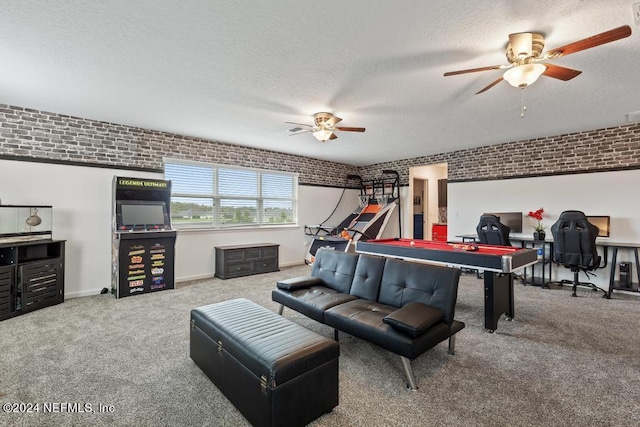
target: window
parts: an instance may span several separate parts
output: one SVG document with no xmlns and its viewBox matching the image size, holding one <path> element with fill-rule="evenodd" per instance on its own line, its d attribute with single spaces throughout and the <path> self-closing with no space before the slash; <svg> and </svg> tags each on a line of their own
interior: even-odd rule
<svg viewBox="0 0 640 427">
<path fill-rule="evenodd" d="M 176 228 L 215 228 L 245 226 L 283 225 L 297 225 L 297 174 L 242 168 L 169 159 L 164 159 L 165 179 L 170 180 L 172 184 L 171 211 L 172 225 Z"/>
</svg>

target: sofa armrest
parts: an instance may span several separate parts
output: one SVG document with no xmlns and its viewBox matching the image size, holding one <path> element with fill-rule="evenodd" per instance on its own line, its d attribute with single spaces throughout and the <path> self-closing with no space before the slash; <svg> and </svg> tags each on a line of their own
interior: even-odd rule
<svg viewBox="0 0 640 427">
<path fill-rule="evenodd" d="M 324 282 L 319 278 L 311 276 L 307 276 L 303 277 L 300 277 L 282 280 L 277 282 L 277 288 L 292 291 L 312 287 L 310 286 L 322 285 Z"/>
<path fill-rule="evenodd" d="M 445 314 L 440 309 L 420 303 L 412 302 L 389 314 L 383 318 L 383 322 L 390 325 L 395 329 L 412 337 L 416 337 L 435 324 L 443 320 Z"/>
</svg>

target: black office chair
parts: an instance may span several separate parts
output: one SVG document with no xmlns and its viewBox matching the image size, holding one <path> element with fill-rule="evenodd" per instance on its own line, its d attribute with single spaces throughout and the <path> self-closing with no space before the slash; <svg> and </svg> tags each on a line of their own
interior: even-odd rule
<svg viewBox="0 0 640 427">
<path fill-rule="evenodd" d="M 500 222 L 500 218 L 497 216 L 489 214 L 485 214 L 480 217 L 479 223 L 476 229 L 480 243 L 485 244 L 507 246 L 511 246 L 509 239 L 510 228 Z"/>
<path fill-rule="evenodd" d="M 588 277 L 590 271 L 597 269 L 600 263 L 601 258 L 598 254 L 596 248 L 596 238 L 599 231 L 598 227 L 588 222 L 584 213 L 580 211 L 571 210 L 562 212 L 557 222 L 550 228 L 554 239 L 554 250 L 553 259 L 556 264 L 561 264 L 570 269 L 574 274 L 574 278 L 572 283 L 573 297 L 576 297 L 576 290 L 578 285 L 588 286 L 595 290 L 601 290 L 606 294 L 605 290 L 597 287 L 595 284 L 586 282 L 579 282 L 578 277 L 580 271 L 583 271 Z"/>
</svg>

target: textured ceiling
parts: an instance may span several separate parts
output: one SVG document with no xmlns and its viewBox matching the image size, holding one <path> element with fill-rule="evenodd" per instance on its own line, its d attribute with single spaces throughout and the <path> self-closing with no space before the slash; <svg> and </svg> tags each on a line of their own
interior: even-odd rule
<svg viewBox="0 0 640 427">
<path fill-rule="evenodd" d="M 632 11 L 633 0 L 512 0 L 400 1 L 206 0 L 0 1 L 0 103 L 25 107 L 359 165 L 364 165 L 491 144 L 625 124 L 625 114 L 640 110 L 640 45 Z M 503 52 L 511 32 L 535 31 L 545 34 L 547 48 L 557 47 L 628 23 L 633 29 L 631 37 L 552 61 L 556 64 L 584 71 L 568 83 L 543 76 L 526 90 L 527 117 L 520 119 L 521 91 L 503 82 L 481 95 L 474 94 L 501 75 L 499 70 L 443 78 L 443 72 L 507 63 Z M 326 110 L 343 118 L 341 125 L 367 127 L 366 133 L 339 133 L 339 139 L 320 144 L 309 134 L 289 137 L 287 121 L 313 123 L 312 114 Z"/>
</svg>

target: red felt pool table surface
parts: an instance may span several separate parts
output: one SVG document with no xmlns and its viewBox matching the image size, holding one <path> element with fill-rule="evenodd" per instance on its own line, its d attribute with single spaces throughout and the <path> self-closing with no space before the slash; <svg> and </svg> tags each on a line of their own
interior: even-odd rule
<svg viewBox="0 0 640 427">
<path fill-rule="evenodd" d="M 402 238 L 400 239 L 388 239 L 372 240 L 368 242 L 375 243 L 402 246 L 407 246 L 435 250 L 462 250 L 460 249 L 456 249 L 456 246 L 470 246 L 470 243 L 461 244 L 415 239 Z M 478 248 L 477 252 L 495 255 L 511 254 L 520 248 L 503 246 L 484 245 L 476 244 Z M 411 242 L 415 243 L 412 246 Z"/>
<path fill-rule="evenodd" d="M 397 238 L 393 239 L 386 239 L 363 241 L 356 242 L 356 252 L 386 256 L 459 267 L 465 267 L 504 273 L 510 273 L 518 269 L 534 264 L 537 260 L 537 253 L 535 249 L 524 249 L 513 247 L 486 245 L 477 245 L 478 249 L 473 251 L 467 251 L 459 249 L 460 244 L 422 240 L 416 239 Z"/>
</svg>

